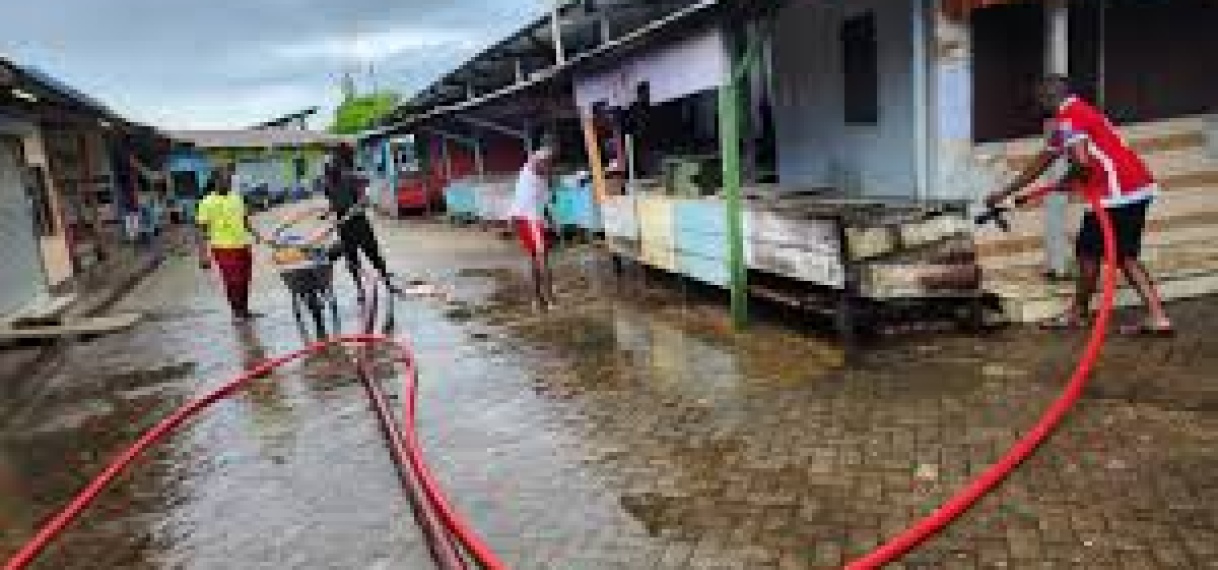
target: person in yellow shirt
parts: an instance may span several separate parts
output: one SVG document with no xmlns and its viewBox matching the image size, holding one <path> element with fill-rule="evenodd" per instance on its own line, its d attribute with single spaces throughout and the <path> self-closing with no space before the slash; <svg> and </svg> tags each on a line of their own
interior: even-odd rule
<svg viewBox="0 0 1218 570">
<path fill-rule="evenodd" d="M 196 215 L 196 222 L 206 239 L 208 251 L 201 251 L 201 264 L 205 265 L 208 252 L 218 268 L 234 318 L 240 323 L 260 316 L 249 311 L 248 302 L 252 271 L 252 259 L 251 242 L 262 240 L 251 224 L 248 212 L 241 196 L 232 190 L 231 173 L 228 168 L 221 168 L 214 172 L 208 183 L 208 193 L 199 203 Z"/>
</svg>

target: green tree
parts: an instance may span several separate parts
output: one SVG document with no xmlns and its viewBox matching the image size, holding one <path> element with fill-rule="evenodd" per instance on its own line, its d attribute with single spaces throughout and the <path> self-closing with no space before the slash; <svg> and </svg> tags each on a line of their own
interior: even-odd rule
<svg viewBox="0 0 1218 570">
<path fill-rule="evenodd" d="M 371 127 L 374 122 L 390 113 L 398 104 L 401 98 L 397 93 L 389 92 L 377 92 L 364 95 L 356 95 L 346 98 L 338 107 L 335 112 L 334 121 L 329 130 L 336 134 L 355 134 Z"/>
</svg>

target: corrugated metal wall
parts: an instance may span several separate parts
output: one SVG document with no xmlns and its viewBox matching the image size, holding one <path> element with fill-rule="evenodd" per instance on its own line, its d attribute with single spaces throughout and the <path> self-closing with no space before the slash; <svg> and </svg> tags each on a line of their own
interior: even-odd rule
<svg viewBox="0 0 1218 570">
<path fill-rule="evenodd" d="M 30 201 L 24 187 L 20 169 L 22 165 L 20 140 L 10 136 L 0 135 L 0 315 L 6 315 L 21 308 L 46 293 L 46 279 L 40 255 L 39 244 L 35 238 L 35 230 Z"/>
</svg>

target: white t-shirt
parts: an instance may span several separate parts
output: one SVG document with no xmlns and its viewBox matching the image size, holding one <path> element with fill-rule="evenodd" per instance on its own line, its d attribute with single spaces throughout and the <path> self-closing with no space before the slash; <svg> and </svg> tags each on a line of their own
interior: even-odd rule
<svg viewBox="0 0 1218 570">
<path fill-rule="evenodd" d="M 515 187 L 514 198 L 509 215 L 513 218 L 521 218 L 529 220 L 543 220 L 543 208 L 550 200 L 550 191 L 547 179 L 536 172 L 533 160 L 529 161 L 521 170 Z"/>
</svg>

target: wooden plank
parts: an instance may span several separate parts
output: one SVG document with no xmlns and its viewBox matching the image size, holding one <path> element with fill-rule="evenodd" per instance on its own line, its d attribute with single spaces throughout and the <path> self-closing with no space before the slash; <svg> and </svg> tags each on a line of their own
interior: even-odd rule
<svg viewBox="0 0 1218 570">
<path fill-rule="evenodd" d="M 677 254 L 677 266 L 678 272 L 695 280 L 725 288 L 730 285 L 730 275 L 728 263 L 725 257 L 707 257 L 694 252 L 679 250 Z"/>
<path fill-rule="evenodd" d="M 721 259 L 727 259 L 729 246 L 727 234 L 723 233 L 704 233 L 694 228 L 686 227 L 677 227 L 675 239 L 675 246 L 678 251 L 694 253 L 703 257 Z"/>
<path fill-rule="evenodd" d="M 86 336 L 114 333 L 127 329 L 137 324 L 143 316 L 137 313 L 126 313 L 114 315 L 77 320 L 68 322 L 60 326 L 17 328 L 0 328 L 0 342 L 59 338 L 63 337 Z"/>
<path fill-rule="evenodd" d="M 878 299 L 889 298 L 926 298 L 948 295 L 955 296 L 972 294 L 979 291 L 981 282 L 981 271 L 979 265 L 966 263 L 952 264 L 867 264 L 861 268 L 861 294 L 866 297 Z"/>
<path fill-rule="evenodd" d="M 723 200 L 716 198 L 708 198 L 706 199 L 682 199 L 674 200 L 674 209 L 675 225 L 679 234 L 684 230 L 696 233 L 727 235 L 727 213 L 726 204 Z"/>
<path fill-rule="evenodd" d="M 837 288 L 844 287 L 845 270 L 836 252 L 829 254 L 825 252 L 763 242 L 750 242 L 747 252 L 747 260 L 749 268 L 794 279 Z"/>
<path fill-rule="evenodd" d="M 838 255 L 840 244 L 835 221 L 827 219 L 801 219 L 787 216 L 779 212 L 763 210 L 750 210 L 745 213 L 746 242 L 757 242 L 785 246 L 796 247 L 825 254 Z"/>
<path fill-rule="evenodd" d="M 638 230 L 635 201 L 634 196 L 624 195 L 607 197 L 601 206 L 601 210 L 605 232 L 607 236 L 637 240 L 638 236 Z"/>
<path fill-rule="evenodd" d="M 963 234 L 970 234 L 973 230 L 971 221 L 955 215 L 947 214 L 913 222 L 865 227 L 847 227 L 847 237 L 850 255 L 853 260 L 861 260 L 899 253 L 904 250 L 918 248 Z"/>
<path fill-rule="evenodd" d="M 606 176 L 596 126 L 596 121 L 594 115 L 586 114 L 581 117 L 581 124 L 585 145 L 585 149 L 589 159 L 589 164 L 592 176 L 593 194 L 597 203 L 604 203 L 607 193 Z"/>
<path fill-rule="evenodd" d="M 640 196 L 638 204 L 641 256 L 643 262 L 658 268 L 673 272 L 677 269 L 673 223 L 673 215 L 672 200 L 663 196 Z"/>
</svg>

